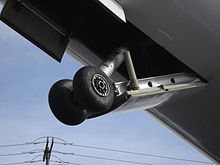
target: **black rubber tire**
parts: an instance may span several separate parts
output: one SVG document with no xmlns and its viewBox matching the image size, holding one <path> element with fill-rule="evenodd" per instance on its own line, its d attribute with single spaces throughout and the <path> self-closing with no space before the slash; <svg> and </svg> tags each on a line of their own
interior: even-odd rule
<svg viewBox="0 0 220 165">
<path fill-rule="evenodd" d="M 87 117 L 87 111 L 78 104 L 73 98 L 73 85 L 72 80 L 61 80 L 57 82 L 51 87 L 48 98 L 50 108 L 55 117 L 61 122 L 67 125 L 77 125 L 83 122 Z"/>
<path fill-rule="evenodd" d="M 114 92 L 113 83 L 105 73 L 98 68 L 91 66 L 87 66 L 82 68 L 75 74 L 73 81 L 74 90 L 76 98 L 79 103 L 84 106 L 84 108 L 88 110 L 88 112 L 96 112 L 98 113 L 107 111 L 112 105 L 114 100 Z M 107 84 L 109 88 L 107 96 L 100 96 L 95 90 L 93 85 L 92 84 L 92 80 L 94 76 L 95 75 L 101 75 L 106 80 L 106 84 Z"/>
</svg>

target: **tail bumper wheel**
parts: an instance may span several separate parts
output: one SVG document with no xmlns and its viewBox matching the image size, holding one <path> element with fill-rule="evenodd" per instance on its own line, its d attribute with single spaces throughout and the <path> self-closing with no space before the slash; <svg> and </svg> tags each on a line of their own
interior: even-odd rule
<svg viewBox="0 0 220 165">
<path fill-rule="evenodd" d="M 79 103 L 84 106 L 84 108 L 88 110 L 88 111 L 95 112 L 99 113 L 107 111 L 112 105 L 114 100 L 114 92 L 113 83 L 110 79 L 103 71 L 98 68 L 91 66 L 87 66 L 82 68 L 75 74 L 73 81 L 73 84 L 76 98 Z"/>
<path fill-rule="evenodd" d="M 48 100 L 49 100 L 49 104 L 52 111 L 52 112 L 57 119 L 61 122 L 68 125 L 77 125 L 83 122 L 87 117 L 87 111 L 76 101 L 75 100 L 73 96 L 74 95 L 73 90 L 73 85 L 72 80 L 60 80 L 53 85 L 50 90 Z"/>
</svg>

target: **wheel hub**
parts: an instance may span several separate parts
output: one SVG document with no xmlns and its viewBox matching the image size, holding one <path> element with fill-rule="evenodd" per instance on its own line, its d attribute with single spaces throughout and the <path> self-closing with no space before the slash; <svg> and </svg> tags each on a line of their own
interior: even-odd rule
<svg viewBox="0 0 220 165">
<path fill-rule="evenodd" d="M 108 82 L 105 77 L 99 74 L 95 74 L 92 78 L 92 86 L 96 93 L 101 96 L 103 97 L 108 96 L 110 92 L 110 88 Z"/>
</svg>

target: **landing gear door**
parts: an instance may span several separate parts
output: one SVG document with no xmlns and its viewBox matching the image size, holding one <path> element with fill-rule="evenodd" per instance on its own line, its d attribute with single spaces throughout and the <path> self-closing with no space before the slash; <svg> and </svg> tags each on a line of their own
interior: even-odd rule
<svg viewBox="0 0 220 165">
<path fill-rule="evenodd" d="M 5 23 L 23 36 L 48 54 L 55 59 L 60 62 L 67 46 L 68 44 L 68 39 L 64 37 L 67 35 L 60 29 L 50 20 L 45 16 L 26 0 L 25 1 L 19 0 L 21 1 L 13 0 L 7 0 L 5 4 L 1 13 L 1 20 Z"/>
</svg>

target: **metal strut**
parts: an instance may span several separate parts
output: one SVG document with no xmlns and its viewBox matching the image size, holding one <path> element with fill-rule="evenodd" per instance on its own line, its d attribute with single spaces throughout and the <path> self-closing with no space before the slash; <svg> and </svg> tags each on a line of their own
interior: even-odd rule
<svg viewBox="0 0 220 165">
<path fill-rule="evenodd" d="M 125 60 L 126 66 L 130 81 L 130 85 L 129 85 L 131 89 L 135 90 L 139 89 L 139 85 L 135 70 L 133 64 L 131 57 L 130 51 L 126 51 L 122 54 L 124 54 L 124 58 Z"/>
<path fill-rule="evenodd" d="M 129 77 L 130 81 L 129 88 L 133 90 L 135 90 L 139 89 L 139 85 L 138 80 L 136 76 L 135 70 L 133 64 L 131 57 L 130 51 L 125 48 L 120 48 L 116 50 L 114 54 L 111 55 L 105 60 L 103 62 L 99 67 L 108 77 L 112 77 L 111 76 L 117 69 L 122 63 L 124 61 L 125 61 L 127 70 Z"/>
</svg>

